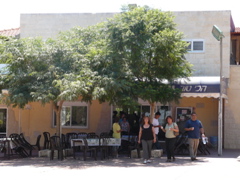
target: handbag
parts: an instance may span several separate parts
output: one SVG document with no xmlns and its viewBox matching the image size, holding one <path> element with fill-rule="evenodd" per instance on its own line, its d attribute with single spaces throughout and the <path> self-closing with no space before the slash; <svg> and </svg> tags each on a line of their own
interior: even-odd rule
<svg viewBox="0 0 240 180">
<path fill-rule="evenodd" d="M 179 135 L 179 131 L 177 132 L 173 131 L 173 132 L 176 137 Z M 175 128 L 174 124 L 176 123 L 173 123 L 174 128 L 175 130 Z"/>
</svg>

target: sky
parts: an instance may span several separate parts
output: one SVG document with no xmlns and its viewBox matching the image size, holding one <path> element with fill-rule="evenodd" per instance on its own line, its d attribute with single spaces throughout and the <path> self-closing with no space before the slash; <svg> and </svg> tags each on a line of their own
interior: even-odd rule
<svg viewBox="0 0 240 180">
<path fill-rule="evenodd" d="M 20 27 L 20 14 L 37 13 L 91 13 L 114 12 L 121 12 L 122 5 L 132 4 L 136 4 L 140 6 L 147 5 L 153 8 L 157 8 L 163 11 L 200 11 L 223 10 L 230 10 L 234 21 L 235 27 L 240 27 L 240 8 L 238 5 L 238 0 L 222 0 L 224 1 L 206 0 L 197 1 L 191 0 L 0 0 L 0 30 L 15 28 Z"/>
</svg>

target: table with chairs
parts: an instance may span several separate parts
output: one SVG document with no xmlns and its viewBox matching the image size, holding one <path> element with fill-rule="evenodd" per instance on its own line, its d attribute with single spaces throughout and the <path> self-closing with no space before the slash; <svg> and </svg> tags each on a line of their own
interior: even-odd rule
<svg viewBox="0 0 240 180">
<path fill-rule="evenodd" d="M 96 161 L 97 157 L 97 153 L 100 152 L 101 154 L 101 159 L 107 158 L 110 153 L 111 155 L 110 149 L 111 147 L 116 146 L 121 146 L 121 139 L 106 137 L 108 136 L 103 136 L 103 134 L 100 136 L 92 133 L 88 135 L 87 134 L 87 138 L 81 138 L 71 139 L 71 146 L 73 149 L 73 155 L 75 159 L 76 157 L 77 150 L 79 152 L 83 152 L 83 159 L 86 160 L 87 154 L 87 152 L 91 152 L 89 153 Z"/>
<path fill-rule="evenodd" d="M 25 138 L 24 134 L 23 133 L 17 134 L 19 133 L 13 133 L 8 136 L 10 137 L 0 137 L 0 149 L 3 154 L 4 152 L 4 157 L 7 157 L 8 159 L 12 156 L 16 155 L 20 157 L 27 157 L 32 156 L 32 151 L 37 148 L 39 151 L 40 147 L 40 142 L 41 134 L 37 139 L 36 144 L 30 144 Z"/>
<path fill-rule="evenodd" d="M 119 150 L 124 146 L 123 142 L 127 141 L 128 154 L 130 155 L 131 150 L 136 148 L 135 144 L 137 136 L 133 135 L 123 135 L 121 139 L 113 138 L 109 132 L 103 132 L 98 135 L 93 132 L 88 133 L 84 132 L 70 132 L 65 134 L 61 134 L 61 136 L 57 136 L 56 134 L 51 135 L 49 132 L 44 132 L 36 137 L 36 143 L 30 144 L 25 138 L 23 133 L 18 134 L 14 133 L 10 134 L 9 137 L 0 137 L 0 149 L 3 154 L 4 152 L 4 157 L 9 157 L 13 155 L 17 155 L 21 157 L 28 157 L 32 156 L 32 151 L 37 149 L 39 157 L 49 157 L 51 161 L 55 158 L 62 160 L 68 156 L 71 156 L 75 159 L 83 156 L 83 160 L 87 160 L 88 157 L 92 157 L 95 161 L 99 158 L 104 159 L 109 159 L 109 157 L 114 157 L 116 151 L 114 147 L 119 147 L 118 150 Z M 42 146 L 40 144 L 41 137 L 45 138 L 44 139 Z"/>
<path fill-rule="evenodd" d="M 44 141 L 47 149 L 43 149 L 39 154 L 40 158 L 45 156 L 50 157 L 50 160 L 53 160 L 55 156 L 57 159 L 62 160 L 68 156 L 73 156 L 75 160 L 78 154 L 83 154 L 83 160 L 86 160 L 88 155 L 95 159 L 96 161 L 99 153 L 102 159 L 108 158 L 111 153 L 111 148 L 114 146 L 121 146 L 121 139 L 112 138 L 109 134 L 110 133 L 100 133 L 100 136 L 93 132 L 88 133 L 84 132 L 68 132 L 70 133 L 62 134 L 61 137 L 54 135 L 47 138 L 44 138 L 48 141 Z M 49 141 L 49 144 L 45 142 Z M 45 134 L 49 134 L 47 133 L 45 132 Z"/>
</svg>

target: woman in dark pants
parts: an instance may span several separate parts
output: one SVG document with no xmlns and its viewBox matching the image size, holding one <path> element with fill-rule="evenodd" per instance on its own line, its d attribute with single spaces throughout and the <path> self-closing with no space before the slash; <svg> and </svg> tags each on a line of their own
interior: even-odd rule
<svg viewBox="0 0 240 180">
<path fill-rule="evenodd" d="M 171 157 L 173 162 L 174 160 L 175 162 L 174 149 L 174 148 L 176 140 L 176 135 L 175 137 L 174 132 L 179 132 L 179 130 L 177 124 L 173 122 L 173 118 L 171 116 L 167 116 L 166 120 L 166 124 L 165 128 L 161 127 L 161 128 L 165 133 L 166 150 L 167 156 L 167 162 L 171 162 Z"/>
<path fill-rule="evenodd" d="M 143 119 L 142 125 L 140 126 L 139 135 L 138 144 L 142 143 L 143 150 L 143 154 L 144 164 L 152 162 L 151 161 L 150 159 L 151 157 L 152 143 L 154 143 L 156 142 L 156 138 L 155 131 L 153 126 L 150 122 L 150 118 L 145 116 Z"/>
</svg>

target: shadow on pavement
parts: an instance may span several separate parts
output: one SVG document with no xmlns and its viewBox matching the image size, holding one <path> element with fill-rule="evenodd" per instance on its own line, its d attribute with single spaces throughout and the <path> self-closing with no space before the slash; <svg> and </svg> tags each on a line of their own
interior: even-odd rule
<svg viewBox="0 0 240 180">
<path fill-rule="evenodd" d="M 61 161 L 56 158 L 50 162 L 50 158 L 44 157 L 37 157 L 36 152 L 33 157 L 24 158 L 14 157 L 9 158 L 11 159 L 6 159 L 0 158 L 0 166 L 4 166 L 19 167 L 26 166 L 38 168 L 45 167 L 52 167 L 68 169 L 84 169 L 94 167 L 120 167 L 124 168 L 133 167 L 145 167 L 143 166 L 152 167 L 169 167 L 186 166 L 190 166 L 199 165 L 199 163 L 207 163 L 209 160 L 209 158 L 235 158 L 239 161 L 240 150 L 223 150 L 223 155 L 218 157 L 218 153 L 216 149 L 212 149 L 210 155 L 206 155 L 198 154 L 198 161 L 191 161 L 189 155 L 176 155 L 176 162 L 166 162 L 166 155 L 164 154 L 162 158 L 153 158 L 153 162 L 144 165 L 142 159 L 138 158 L 130 158 L 125 155 L 121 155 L 121 156 L 117 158 L 113 158 L 102 160 L 101 161 L 99 157 L 97 161 L 95 161 L 90 157 L 84 162 L 81 155 L 79 159 L 73 159 L 73 157 L 68 157 L 62 161 Z"/>
</svg>

